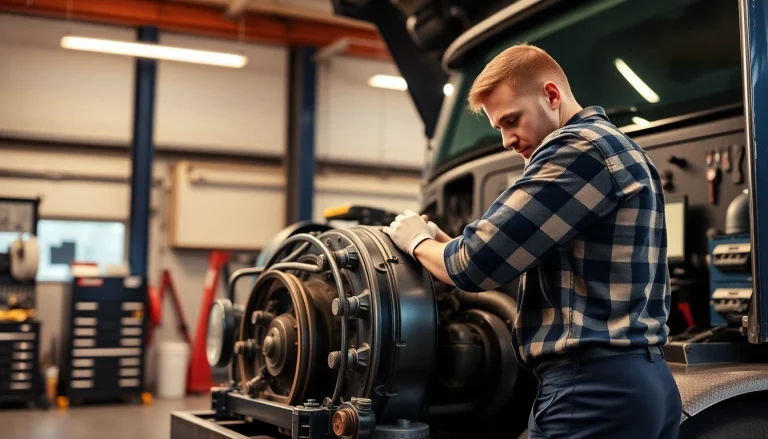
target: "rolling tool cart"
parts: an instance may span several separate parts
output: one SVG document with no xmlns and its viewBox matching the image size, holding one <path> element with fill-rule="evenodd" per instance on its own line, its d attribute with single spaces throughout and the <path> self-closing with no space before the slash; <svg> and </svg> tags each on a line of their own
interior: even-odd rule
<svg viewBox="0 0 768 439">
<path fill-rule="evenodd" d="M 44 392 L 44 384 L 39 363 L 40 337 L 41 323 L 34 318 L 36 309 L 36 277 L 38 266 L 38 247 L 36 238 L 38 217 L 39 199 L 0 198 L 0 404 L 15 404 L 20 403 L 35 404 L 42 408 L 47 408 L 50 403 Z"/>
<path fill-rule="evenodd" d="M 39 351 L 40 323 L 35 320 L 29 319 L 23 322 L 5 321 L 0 321 L 0 403 L 18 403 L 22 402 L 35 403 L 42 408 L 46 408 L 50 405 L 43 391 L 43 380 L 39 368 Z"/>
<path fill-rule="evenodd" d="M 123 277 L 75 277 L 64 300 L 63 337 L 57 404 L 61 408 L 67 408 L 71 402 L 89 401 L 140 400 L 146 404 L 152 402 L 151 394 L 145 391 L 145 337 L 148 320 L 147 313 L 148 305 L 146 279 L 135 276 Z"/>
</svg>

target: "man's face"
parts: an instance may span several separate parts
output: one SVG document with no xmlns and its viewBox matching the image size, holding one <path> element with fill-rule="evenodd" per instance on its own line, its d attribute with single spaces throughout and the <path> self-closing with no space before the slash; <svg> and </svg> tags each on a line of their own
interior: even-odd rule
<svg viewBox="0 0 768 439">
<path fill-rule="evenodd" d="M 483 103 L 483 107 L 489 119 L 491 126 L 501 132 L 504 149 L 513 149 L 523 156 L 527 163 L 535 149 L 547 135 L 560 127 L 559 115 L 560 101 L 560 95 L 559 91 L 554 83 L 549 82 L 538 88 L 532 87 L 527 90 L 521 87 L 513 87 L 505 83 L 500 85 L 490 93 Z"/>
</svg>

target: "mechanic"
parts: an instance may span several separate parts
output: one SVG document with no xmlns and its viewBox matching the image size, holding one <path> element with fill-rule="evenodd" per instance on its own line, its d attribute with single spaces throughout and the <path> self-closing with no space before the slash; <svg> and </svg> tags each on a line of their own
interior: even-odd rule
<svg viewBox="0 0 768 439">
<path fill-rule="evenodd" d="M 516 150 L 525 160 L 524 174 L 496 200 L 483 216 L 466 227 L 462 236 L 452 239 L 414 211 L 406 211 L 384 230 L 400 249 L 410 254 L 440 280 L 468 292 L 490 291 L 521 277 L 513 341 L 518 362 L 533 371 L 540 384 L 529 418 L 529 438 L 677 438 L 682 411 L 680 396 L 661 349 L 668 339 L 667 321 L 671 300 L 667 258 L 663 192 L 658 172 L 644 151 L 610 122 L 601 106 L 582 108 L 574 98 L 564 71 L 552 57 L 536 46 L 522 44 L 508 48 L 492 60 L 477 77 L 469 93 L 469 107 L 476 113 L 484 113 L 493 127 L 501 132 L 503 148 Z"/>
</svg>

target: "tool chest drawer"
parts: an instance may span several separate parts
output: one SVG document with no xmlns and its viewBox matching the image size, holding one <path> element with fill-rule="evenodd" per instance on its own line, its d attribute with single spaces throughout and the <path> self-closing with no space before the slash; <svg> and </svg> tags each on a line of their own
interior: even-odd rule
<svg viewBox="0 0 768 439">
<path fill-rule="evenodd" d="M 35 320 L 29 320 L 22 322 L 0 321 L 0 401 L 9 401 L 35 399 L 41 391 L 42 384 L 38 378 L 39 370 L 39 345 L 40 323 Z"/>
<path fill-rule="evenodd" d="M 144 378 L 145 335 L 147 323 L 147 295 L 145 281 L 138 277 L 74 278 L 66 297 L 62 332 L 67 338 L 62 344 L 59 385 L 59 395 L 70 398 L 97 399 L 108 399 L 139 395 L 144 390 Z"/>
</svg>

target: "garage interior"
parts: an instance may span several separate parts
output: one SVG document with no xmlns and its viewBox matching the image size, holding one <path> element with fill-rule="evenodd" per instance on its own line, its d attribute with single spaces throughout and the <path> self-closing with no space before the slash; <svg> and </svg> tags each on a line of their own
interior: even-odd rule
<svg viewBox="0 0 768 439">
<path fill-rule="evenodd" d="M 657 168 L 663 185 L 671 299 L 665 356 L 682 396 L 681 439 L 720 437 L 735 429 L 754 439 L 768 431 L 768 326 L 758 278 L 768 267 L 759 253 L 761 176 L 758 148 L 761 110 L 743 67 L 760 54 L 760 22 L 746 20 L 750 1 L 688 0 L 684 2 L 592 0 L 108 0 L 0 0 L 0 422 L 12 439 L 105 438 L 182 439 L 478 438 L 527 437 L 528 416 L 538 391 L 536 377 L 519 363 L 514 344 L 518 280 L 493 290 L 469 294 L 430 275 L 381 230 L 407 209 L 425 215 L 451 237 L 457 237 L 524 174 L 528 162 L 502 147 L 501 137 L 484 116 L 467 109 L 467 96 L 475 76 L 504 48 L 523 41 L 543 47 L 561 64 L 581 105 L 604 107 L 609 119 L 641 147 Z M 754 78 L 764 64 L 753 60 Z"/>
<path fill-rule="evenodd" d="M 72 316 L 66 309 L 73 295 L 70 263 L 97 263 L 97 273 L 141 275 L 157 296 L 165 278 L 176 293 L 190 339 L 198 338 L 209 269 L 217 270 L 215 297 L 226 296 L 226 273 L 253 264 L 261 249 L 286 225 L 302 220 L 322 221 L 325 208 L 357 203 L 394 211 L 417 208 L 425 139 L 421 122 L 408 95 L 401 90 L 371 87 L 368 80 L 376 75 L 399 75 L 373 24 L 334 15 L 330 1 L 71 1 L 0 3 L 0 96 L 0 193 L 4 199 L 34 199 L 41 261 L 35 281 L 40 370 L 51 376 L 62 360 Z M 172 409 L 207 407 L 206 397 L 193 395 L 191 401 L 157 399 L 143 407 L 141 400 L 104 406 L 100 399 L 71 398 L 67 409 L 57 409 L 57 391 L 51 391 L 51 410 L 9 408 L 0 413 L 13 438 L 102 437 L 109 433 L 132 437 L 167 437 Z M 169 46 L 234 54 L 248 60 L 242 68 L 165 60 L 150 60 L 62 48 L 64 36 L 121 41 L 149 41 Z M 151 335 L 141 347 L 145 360 L 141 387 L 156 394 L 158 348 L 186 341 L 169 287 L 158 311 L 162 323 L 145 326 Z M 18 233 L 8 226 L 0 246 L 5 251 Z M 290 99 L 302 93 L 312 99 L 295 109 Z M 247 299 L 248 285 L 242 285 L 235 300 Z M 147 230 L 131 222 L 143 216 Z M 49 375 L 45 386 L 57 386 Z"/>
</svg>

